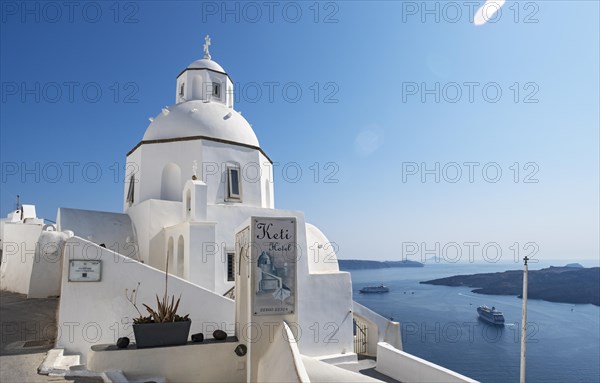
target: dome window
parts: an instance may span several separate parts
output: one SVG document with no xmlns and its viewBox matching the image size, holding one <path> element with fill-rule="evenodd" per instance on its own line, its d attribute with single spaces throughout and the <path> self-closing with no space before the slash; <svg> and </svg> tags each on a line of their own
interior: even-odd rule
<svg viewBox="0 0 600 383">
<path fill-rule="evenodd" d="M 130 207 L 134 202 L 134 191 L 135 179 L 133 175 L 131 175 L 129 182 L 129 186 L 127 195 L 126 200 Z"/>
<path fill-rule="evenodd" d="M 185 84 L 183 81 L 180 86 L 179 95 L 179 96 L 183 97 L 184 95 Z"/>
<path fill-rule="evenodd" d="M 239 167 L 235 166 L 227 166 L 227 201 L 241 202 L 241 184 Z"/>
<path fill-rule="evenodd" d="M 219 83 L 213 82 L 212 85 L 212 95 L 217 98 L 220 99 L 221 97 L 221 84 Z"/>
</svg>

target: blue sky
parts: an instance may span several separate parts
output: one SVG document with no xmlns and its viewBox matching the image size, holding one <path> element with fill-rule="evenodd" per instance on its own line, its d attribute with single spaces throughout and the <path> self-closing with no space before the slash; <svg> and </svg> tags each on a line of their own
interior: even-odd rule
<svg viewBox="0 0 600 383">
<path fill-rule="evenodd" d="M 237 107 L 254 127 L 262 147 L 275 162 L 275 194 L 277 208 L 301 210 L 337 244 L 340 258 L 384 259 L 421 258 L 409 244 L 419 244 L 454 258 L 457 243 L 466 262 L 470 243 L 475 242 L 474 262 L 498 259 L 491 250 L 502 249 L 501 261 L 512 262 L 516 241 L 520 256 L 536 248 L 538 260 L 560 259 L 592 265 L 599 264 L 599 9 L 597 1 L 507 2 L 492 21 L 477 27 L 470 20 L 471 10 L 461 2 L 356 1 L 350 2 L 81 2 L 70 8 L 62 2 L 2 2 L 0 69 L 2 88 L 0 127 L 2 169 L 0 212 L 4 217 L 13 207 L 16 193 L 22 195 L 22 202 L 37 204 L 38 215 L 54 220 L 58 206 L 120 212 L 125 154 L 141 140 L 149 119 L 175 100 L 175 78 L 188 64 L 202 56 L 203 37 L 210 33 L 212 58 L 223 66 L 236 84 Z"/>
</svg>

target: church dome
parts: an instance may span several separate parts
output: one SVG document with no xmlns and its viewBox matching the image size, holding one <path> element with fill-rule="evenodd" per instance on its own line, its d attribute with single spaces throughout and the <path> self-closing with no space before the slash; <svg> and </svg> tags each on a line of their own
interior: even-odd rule
<svg viewBox="0 0 600 383">
<path fill-rule="evenodd" d="M 251 126 L 241 114 L 221 103 L 215 102 L 207 102 L 200 100 L 190 100 L 165 108 L 152 122 L 148 127 L 143 137 L 144 141 L 182 138 L 200 136 L 233 142 L 250 146 L 259 147 L 259 142 Z"/>
<path fill-rule="evenodd" d="M 217 63 L 216 62 L 211 60 L 212 59 L 202 58 L 204 59 L 197 60 L 191 63 L 187 68 L 188 69 L 207 69 L 212 70 L 223 73 L 226 73 L 224 69 Z"/>
</svg>

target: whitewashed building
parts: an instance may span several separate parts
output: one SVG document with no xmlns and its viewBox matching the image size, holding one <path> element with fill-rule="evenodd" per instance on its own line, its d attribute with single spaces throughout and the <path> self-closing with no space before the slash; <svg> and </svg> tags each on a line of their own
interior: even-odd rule
<svg viewBox="0 0 600 383">
<path fill-rule="evenodd" d="M 263 150 L 250 124 L 234 108 L 234 85 L 226 71 L 210 57 L 208 36 L 203 58 L 192 63 L 180 73 L 175 84 L 175 104 L 164 108 L 152 120 L 140 142 L 128 152 L 122 214 L 59 208 L 56 245 L 63 251 L 57 278 L 43 282 L 49 290 L 60 290 L 59 333 L 55 350 L 50 351 L 42 372 L 66 371 L 72 375 L 84 368 L 101 373 L 113 370 L 112 379 L 122 381 L 144 377 L 161 377 L 169 381 L 249 382 L 254 381 L 300 382 L 317 381 L 379 381 L 356 371 L 374 366 L 382 378 L 419 382 L 469 382 L 473 380 L 403 352 L 399 326 L 353 301 L 350 274 L 339 270 L 336 256 L 322 231 L 305 221 L 302 212 L 275 209 L 272 161 Z M 167 348 L 112 350 L 110 346 L 121 336 L 133 337 L 130 319 L 137 315 L 124 292 L 139 285 L 138 302 L 154 303 L 156 294 L 162 294 L 167 267 L 169 294 L 182 297 L 179 313 L 189 313 L 192 323 L 191 333 L 203 332 L 208 339 L 215 329 L 222 329 L 231 337 L 225 342 L 207 342 Z M 94 262 L 94 269 L 83 274 L 73 265 L 85 261 Z M 357 354 L 369 355 L 378 359 L 358 362 Z M 240 344 L 248 348 L 243 355 L 233 352 Z M 258 237 L 267 245 L 256 251 Z M 293 254 L 293 259 L 286 260 L 277 255 Z M 267 232 L 281 223 L 280 232 Z"/>
</svg>

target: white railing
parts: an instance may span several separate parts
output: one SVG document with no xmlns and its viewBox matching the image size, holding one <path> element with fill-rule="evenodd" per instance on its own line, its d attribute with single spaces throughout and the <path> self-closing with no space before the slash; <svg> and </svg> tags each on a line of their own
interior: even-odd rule
<svg viewBox="0 0 600 383">
<path fill-rule="evenodd" d="M 353 314 L 354 318 L 367 327 L 365 336 L 367 341 L 366 354 L 374 357 L 377 353 L 377 346 L 378 342 L 385 342 L 402 351 L 402 343 L 400 331 L 400 323 L 389 320 L 360 304 L 354 301 L 353 304 Z"/>
<path fill-rule="evenodd" d="M 477 381 L 455 372 L 397 349 L 390 345 L 384 342 L 379 342 L 377 350 L 377 361 L 376 370 L 381 373 L 399 381 L 407 383 L 478 383 Z"/>
</svg>

